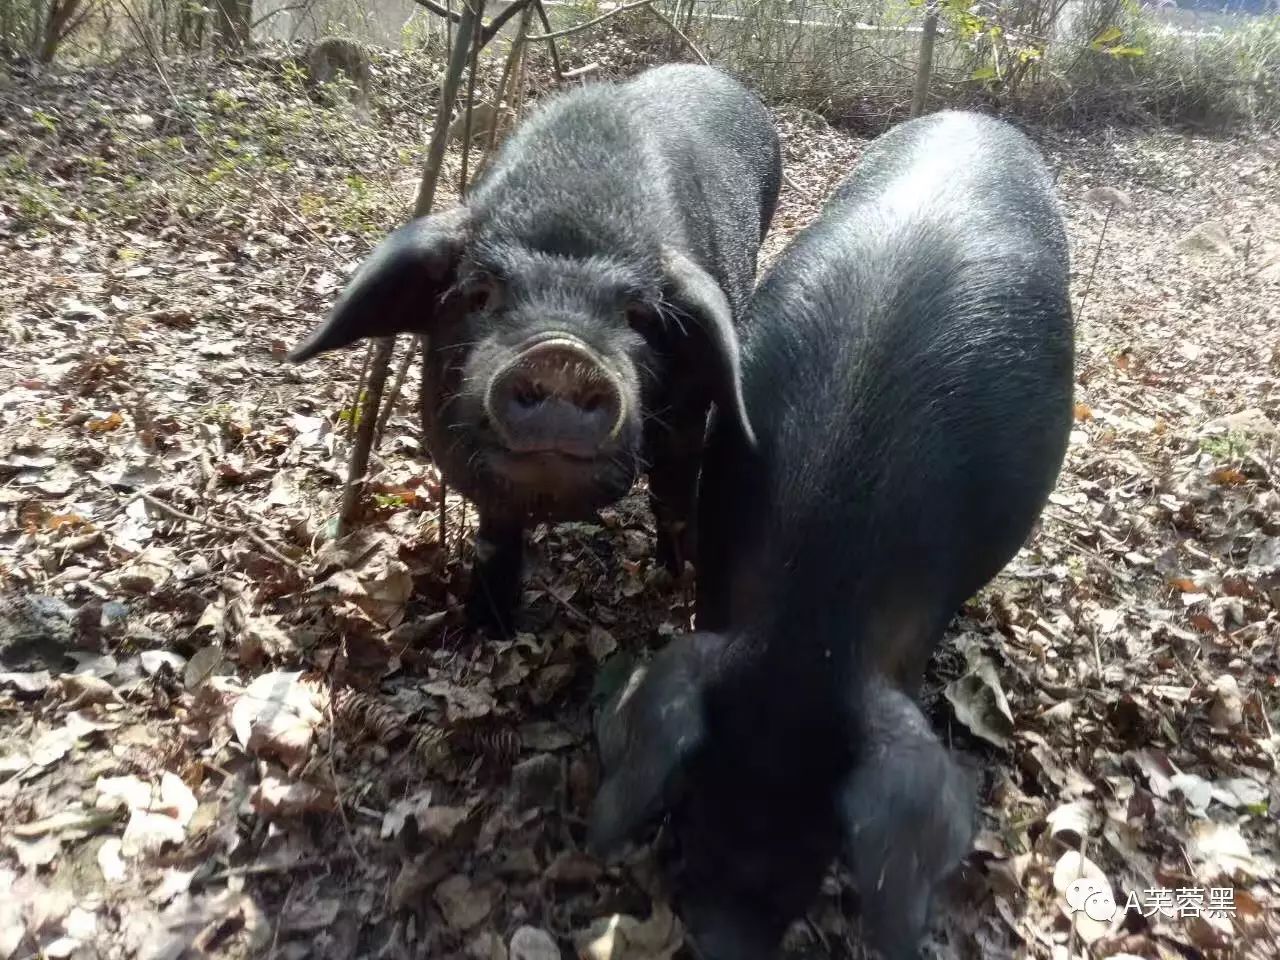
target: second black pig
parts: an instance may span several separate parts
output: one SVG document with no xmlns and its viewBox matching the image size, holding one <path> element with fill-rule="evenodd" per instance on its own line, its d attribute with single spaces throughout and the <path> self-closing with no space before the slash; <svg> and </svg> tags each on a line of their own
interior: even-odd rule
<svg viewBox="0 0 1280 960">
<path fill-rule="evenodd" d="M 463 205 L 410 223 L 382 241 L 345 289 L 328 319 L 290 355 L 296 362 L 367 337 L 414 331 L 427 337 L 421 407 L 428 444 L 448 483 L 476 502 L 480 518 L 470 612 L 479 621 L 507 628 L 520 591 L 523 529 L 534 521 L 583 518 L 624 494 L 647 467 L 662 561 L 675 570 L 693 550 L 691 521 L 708 409 L 713 403 L 751 436 L 741 398 L 735 325 L 754 283 L 757 251 L 774 212 L 781 175 L 779 142 L 766 107 L 735 80 L 711 68 L 679 65 L 654 68 L 625 83 L 593 85 L 553 98 L 517 129 Z"/>
<path fill-rule="evenodd" d="M 700 505 L 698 628 L 703 631 L 670 643 L 601 716 L 597 727 L 606 776 L 592 814 L 590 840 L 608 851 L 658 813 L 669 810 L 678 849 L 674 896 L 699 954 L 717 960 L 770 957 L 786 927 L 808 907 L 833 856 L 843 845 L 857 879 L 868 937 L 891 960 L 914 956 L 935 882 L 965 854 L 973 834 L 973 786 L 936 738 L 915 701 L 924 668 L 955 611 L 1009 561 L 1032 529 L 1060 470 L 1071 422 L 1073 345 L 1065 235 L 1050 176 L 1032 143 L 1010 126 L 976 114 L 943 113 L 901 125 L 872 144 L 816 222 L 795 240 L 754 296 L 743 326 L 744 394 L 759 443 L 755 450 L 719 420 L 707 449 Z"/>
</svg>

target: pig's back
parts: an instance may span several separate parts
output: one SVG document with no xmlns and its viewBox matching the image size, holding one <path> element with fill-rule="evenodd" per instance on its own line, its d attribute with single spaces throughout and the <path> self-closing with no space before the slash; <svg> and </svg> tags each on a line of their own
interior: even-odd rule
<svg viewBox="0 0 1280 960">
<path fill-rule="evenodd" d="M 897 128 L 876 142 L 815 224 L 801 235 L 761 284 L 745 319 L 743 357 L 747 406 L 762 446 L 757 459 L 731 437 L 717 437 L 711 457 L 727 455 L 738 483 L 736 546 L 724 554 L 750 557 L 743 572 L 753 588 L 737 588 L 733 604 L 769 610 L 775 618 L 858 617 L 879 605 L 924 598 L 948 613 L 997 572 L 1025 537 L 1057 475 L 1070 424 L 1072 347 L 1065 241 L 1050 180 L 1033 146 L 1005 124 L 968 114 L 942 114 Z"/>
</svg>

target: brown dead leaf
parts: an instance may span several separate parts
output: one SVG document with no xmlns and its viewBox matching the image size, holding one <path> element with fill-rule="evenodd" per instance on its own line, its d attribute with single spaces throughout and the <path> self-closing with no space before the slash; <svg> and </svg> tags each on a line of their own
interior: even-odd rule
<svg viewBox="0 0 1280 960">
<path fill-rule="evenodd" d="M 296 817 L 307 813 L 330 812 L 335 808 L 335 797 L 331 791 L 311 784 L 299 782 L 287 782 L 277 777 L 267 776 L 250 795 L 250 803 L 254 810 L 264 817 Z"/>
<path fill-rule="evenodd" d="M 1231 467 L 1223 467 L 1215 470 L 1210 473 L 1210 480 L 1216 484 L 1227 486 L 1234 486 L 1246 483 L 1248 479 L 1242 471 L 1237 468 Z"/>
<path fill-rule="evenodd" d="M 95 705 L 114 702 L 124 702 L 113 686 L 104 679 L 85 673 L 83 674 L 61 674 L 58 679 L 59 686 L 71 709 L 75 709 Z"/>
<path fill-rule="evenodd" d="M 583 853 L 572 851 L 563 851 L 549 864 L 544 873 L 544 879 L 553 882 L 568 884 L 594 884 L 602 874 L 601 864 L 594 858 Z"/>
<path fill-rule="evenodd" d="M 456 930 L 470 930 L 484 920 L 492 909 L 492 892 L 487 888 L 473 886 L 471 880 L 462 874 L 455 874 L 440 883 L 435 890 L 434 899 L 449 926 Z"/>
<path fill-rule="evenodd" d="M 424 809 L 419 809 L 415 814 L 421 833 L 437 844 L 447 842 L 453 835 L 456 830 L 470 815 L 470 811 L 465 807 L 451 806 L 428 806 Z"/>
<path fill-rule="evenodd" d="M 684 931 L 679 921 L 665 904 L 655 904 L 652 915 L 644 922 L 627 915 L 618 914 L 597 920 L 586 930 L 574 937 L 581 960 L 669 960 L 684 944 Z"/>
<path fill-rule="evenodd" d="M 1002 748 L 1008 748 L 1014 727 L 1013 717 L 994 665 L 988 658 L 980 656 L 970 659 L 970 672 L 948 684 L 944 692 L 947 699 L 952 705 L 958 720 L 978 736 Z"/>
<path fill-rule="evenodd" d="M 124 424 L 124 420 L 122 414 L 118 411 L 114 411 L 108 417 L 101 419 L 92 419 L 86 422 L 85 426 L 90 431 L 96 433 L 103 433 L 112 431 L 117 429 Z"/>
</svg>

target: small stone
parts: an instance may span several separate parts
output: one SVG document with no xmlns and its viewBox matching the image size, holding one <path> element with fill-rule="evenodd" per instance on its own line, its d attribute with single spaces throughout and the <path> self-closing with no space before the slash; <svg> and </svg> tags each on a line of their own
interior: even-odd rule
<svg viewBox="0 0 1280 960">
<path fill-rule="evenodd" d="M 522 926 L 515 931 L 510 942 L 510 960 L 561 960 L 561 953 L 554 940 L 549 933 L 541 929 L 529 926 Z"/>
<path fill-rule="evenodd" d="M 1187 253 L 1215 257 L 1234 258 L 1235 252 L 1227 230 L 1219 221 L 1206 221 L 1193 229 L 1178 242 L 1178 248 Z"/>
</svg>

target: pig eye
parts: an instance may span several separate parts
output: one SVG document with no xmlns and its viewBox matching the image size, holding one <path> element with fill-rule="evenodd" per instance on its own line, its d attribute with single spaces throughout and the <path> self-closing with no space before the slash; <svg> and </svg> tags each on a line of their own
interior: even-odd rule
<svg viewBox="0 0 1280 960">
<path fill-rule="evenodd" d="M 462 292 L 467 312 L 477 312 L 494 308 L 499 304 L 501 296 L 501 286 L 497 278 L 487 274 L 478 274 L 467 282 L 463 288 Z"/>
</svg>

